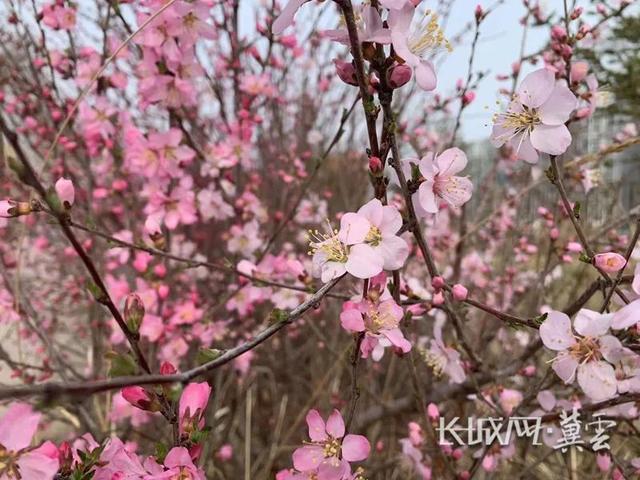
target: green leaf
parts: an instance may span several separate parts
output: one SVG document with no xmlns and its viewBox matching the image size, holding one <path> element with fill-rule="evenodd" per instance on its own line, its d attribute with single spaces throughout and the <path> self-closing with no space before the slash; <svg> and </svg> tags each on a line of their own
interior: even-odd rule
<svg viewBox="0 0 640 480">
<path fill-rule="evenodd" d="M 221 356 L 224 352 L 224 350 L 213 349 L 209 348 L 203 348 L 198 351 L 196 360 L 199 365 L 205 364 L 210 362 L 216 359 Z"/>
<path fill-rule="evenodd" d="M 111 361 L 111 366 L 108 373 L 108 377 L 133 376 L 137 371 L 137 364 L 131 355 L 124 353 L 110 352 L 106 355 Z"/>
</svg>

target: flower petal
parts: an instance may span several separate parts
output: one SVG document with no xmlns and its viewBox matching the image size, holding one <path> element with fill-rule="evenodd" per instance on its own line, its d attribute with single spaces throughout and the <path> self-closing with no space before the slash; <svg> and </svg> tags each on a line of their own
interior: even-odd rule
<svg viewBox="0 0 640 480">
<path fill-rule="evenodd" d="M 578 382 L 584 393 L 594 401 L 599 401 L 606 400 L 615 396 L 617 389 L 617 382 L 614 369 L 610 364 L 602 361 L 592 361 L 579 366 L 577 378 Z"/>
<path fill-rule="evenodd" d="M 342 438 L 345 433 L 345 425 L 342 416 L 339 411 L 334 409 L 334 410 L 327 420 L 326 428 L 326 432 L 334 438 Z"/>
<path fill-rule="evenodd" d="M 346 271 L 357 278 L 364 279 L 370 278 L 378 274 L 382 271 L 384 261 L 382 257 L 375 252 L 373 248 L 365 244 L 353 245 L 351 248 L 347 262 L 344 264 Z"/>
<path fill-rule="evenodd" d="M 571 328 L 571 321 L 567 315 L 558 311 L 550 311 L 545 321 L 540 325 L 539 332 L 541 338 L 545 346 L 552 350 L 560 351 L 565 350 L 576 343 Z"/>
<path fill-rule="evenodd" d="M 535 127 L 531 133 L 531 143 L 533 147 L 542 152 L 552 155 L 559 155 L 565 152 L 571 144 L 572 140 L 571 134 L 565 125 L 551 126 L 542 124 Z"/>
<path fill-rule="evenodd" d="M 308 412 L 306 418 L 306 422 L 308 427 L 308 431 L 310 439 L 317 442 L 323 441 L 327 439 L 325 423 L 318 411 L 313 409 Z"/>
<path fill-rule="evenodd" d="M 640 299 L 636 299 L 613 314 L 613 319 L 611 323 L 611 328 L 618 330 L 627 328 L 640 322 Z"/>
<path fill-rule="evenodd" d="M 377 227 L 382 223 L 383 215 L 383 206 L 379 199 L 372 199 L 361 207 L 358 211 L 357 214 L 365 218 L 373 225 Z"/>
<path fill-rule="evenodd" d="M 414 67 L 415 71 L 416 79 L 418 86 L 425 91 L 430 91 L 434 90 L 437 86 L 437 78 L 434 66 L 429 60 L 421 59 Z"/>
<path fill-rule="evenodd" d="M 340 228 L 338 235 L 340 241 L 347 245 L 352 245 L 362 243 L 367 235 L 371 228 L 371 224 L 365 216 L 352 212 L 348 212 L 341 217 Z"/>
<path fill-rule="evenodd" d="M 438 213 L 438 206 L 435 195 L 434 190 L 434 182 L 430 181 L 425 181 L 420 184 L 418 191 L 418 197 L 419 203 L 423 210 L 429 213 Z"/>
<path fill-rule="evenodd" d="M 392 236 L 384 237 L 383 239 L 377 247 L 373 247 L 377 254 L 382 256 L 383 260 L 383 269 L 388 270 L 395 270 L 399 269 L 404 265 L 409 253 L 409 247 L 407 243 L 403 238 L 394 235 Z"/>
<path fill-rule="evenodd" d="M 355 462 L 365 460 L 369 455 L 371 447 L 367 438 L 361 435 L 348 434 L 344 439 L 342 446 L 342 452 L 344 459 L 350 462 Z"/>
<path fill-rule="evenodd" d="M 566 85 L 559 83 L 554 88 L 549 98 L 539 107 L 538 112 L 541 122 L 547 125 L 561 125 L 568 121 L 572 112 L 577 107 L 577 98 Z"/>
<path fill-rule="evenodd" d="M 577 360 L 570 355 L 564 353 L 559 355 L 553 363 L 552 368 L 557 375 L 562 379 L 565 384 L 569 384 L 573 382 L 575 378 L 575 375 L 578 364 Z"/>
<path fill-rule="evenodd" d="M 577 314 L 574 320 L 574 328 L 580 335 L 585 336 L 599 337 L 606 334 L 610 327 L 613 315 L 611 314 L 603 314 L 587 309 L 581 309 Z"/>
<path fill-rule="evenodd" d="M 307 0 L 290 0 L 281 12 L 274 22 L 272 26 L 272 34 L 278 35 L 281 33 L 289 26 L 293 23 L 294 17 L 297 11 Z"/>
<path fill-rule="evenodd" d="M 353 308 L 342 311 L 340 315 L 340 319 L 342 327 L 346 330 L 354 332 L 361 332 L 365 330 L 364 320 L 361 313 L 358 309 Z"/>
<path fill-rule="evenodd" d="M 440 176 L 451 176 L 461 171 L 466 167 L 468 161 L 464 152 L 458 148 L 449 148 L 436 157 L 436 162 Z"/>
<path fill-rule="evenodd" d="M 293 453 L 292 458 L 295 469 L 302 472 L 316 470 L 324 459 L 323 447 L 308 445 L 297 449 Z"/>
<path fill-rule="evenodd" d="M 537 108 L 547 101 L 553 91 L 555 83 L 555 74 L 549 70 L 544 68 L 534 71 L 526 76 L 521 83 L 517 91 L 518 99 L 525 105 L 531 108 Z"/>
</svg>

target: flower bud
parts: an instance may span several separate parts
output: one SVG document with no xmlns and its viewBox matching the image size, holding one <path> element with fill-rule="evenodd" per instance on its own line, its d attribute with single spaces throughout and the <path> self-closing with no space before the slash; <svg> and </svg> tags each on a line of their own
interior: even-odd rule
<svg viewBox="0 0 640 480">
<path fill-rule="evenodd" d="M 462 301 L 466 300 L 468 294 L 468 290 L 463 285 L 459 284 L 455 284 L 452 288 L 452 292 L 454 300 L 458 301 Z"/>
<path fill-rule="evenodd" d="M 371 173 L 375 176 L 379 175 L 382 171 L 383 170 L 382 165 L 380 158 L 375 156 L 371 156 L 369 159 L 369 169 Z"/>
<path fill-rule="evenodd" d="M 606 253 L 596 254 L 593 259 L 594 265 L 598 268 L 602 270 L 607 273 L 613 273 L 617 272 L 623 268 L 626 264 L 626 259 L 622 255 L 612 252 Z"/>
<path fill-rule="evenodd" d="M 160 410 L 160 406 L 158 401 L 154 394 L 151 393 L 139 386 L 130 386 L 122 389 L 121 393 L 124 399 L 133 406 L 142 410 L 156 412 Z"/>
<path fill-rule="evenodd" d="M 357 86 L 358 84 L 355 68 L 352 63 L 342 61 L 338 59 L 334 59 L 334 64 L 336 68 L 336 72 L 339 78 L 344 82 L 350 85 Z"/>
<path fill-rule="evenodd" d="M 12 218 L 32 213 L 33 209 L 31 203 L 27 202 L 16 202 L 12 200 L 2 200 L 0 203 L 0 218 Z"/>
<path fill-rule="evenodd" d="M 161 364 L 160 369 L 160 373 L 163 375 L 170 375 L 174 374 L 178 371 L 177 370 L 174 365 L 169 362 L 166 361 Z"/>
<path fill-rule="evenodd" d="M 559 41 L 565 41 L 567 38 L 567 32 L 564 27 L 563 27 L 559 25 L 554 25 L 551 29 L 551 35 L 552 39 Z"/>
<path fill-rule="evenodd" d="M 480 22 L 484 17 L 485 14 L 483 9 L 481 5 L 479 4 L 478 4 L 475 9 L 475 18 L 477 23 L 481 23 Z"/>
<path fill-rule="evenodd" d="M 145 313 L 144 303 L 139 295 L 135 293 L 130 293 L 127 297 L 125 302 L 124 315 L 126 323 L 130 330 L 136 333 L 139 332 L 140 326 L 143 320 Z"/>
<path fill-rule="evenodd" d="M 74 186 L 72 181 L 64 178 L 60 178 L 55 185 L 55 189 L 58 196 L 61 202 L 65 209 L 70 209 L 74 203 L 75 195 L 75 191 Z"/>
<path fill-rule="evenodd" d="M 443 304 L 444 302 L 444 296 L 442 291 L 438 291 L 438 292 L 434 294 L 432 300 L 432 304 L 435 306 L 439 306 Z"/>
<path fill-rule="evenodd" d="M 412 68 L 405 64 L 396 64 L 390 68 L 387 72 L 387 82 L 390 87 L 394 89 L 401 87 L 406 84 L 411 80 L 412 74 Z"/>
<path fill-rule="evenodd" d="M 434 403 L 429 403 L 427 407 L 427 414 L 430 420 L 437 420 L 440 416 L 439 410 L 437 405 Z"/>
<path fill-rule="evenodd" d="M 596 453 L 596 463 L 601 472 L 608 472 L 611 466 L 611 457 L 607 454 L 602 454 L 598 453 L 597 455 Z"/>
<path fill-rule="evenodd" d="M 574 20 L 578 19 L 582 14 L 583 13 L 583 9 L 582 7 L 578 7 L 574 9 L 570 16 L 571 19 Z"/>
<path fill-rule="evenodd" d="M 443 277 L 439 276 L 437 276 L 432 278 L 432 287 L 437 290 L 442 289 L 445 285 L 446 283 Z"/>
<path fill-rule="evenodd" d="M 468 105 L 474 101 L 476 96 L 475 92 L 472 91 L 468 91 L 463 95 L 462 100 L 462 105 L 466 107 Z"/>
<path fill-rule="evenodd" d="M 578 83 L 585 79 L 587 75 L 589 68 L 589 63 L 582 61 L 578 62 L 573 62 L 571 66 L 570 78 L 573 83 Z"/>
</svg>

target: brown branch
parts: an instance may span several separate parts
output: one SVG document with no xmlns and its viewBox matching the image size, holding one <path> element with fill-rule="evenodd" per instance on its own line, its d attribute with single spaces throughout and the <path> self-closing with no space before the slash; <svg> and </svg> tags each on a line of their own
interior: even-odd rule
<svg viewBox="0 0 640 480">
<path fill-rule="evenodd" d="M 43 396 L 49 400 L 62 396 L 69 396 L 88 395 L 135 385 L 155 385 L 177 383 L 185 383 L 224 365 L 246 352 L 256 347 L 285 327 L 301 317 L 309 310 L 316 307 L 327 294 L 344 276 L 341 276 L 327 283 L 306 301 L 288 313 L 283 313 L 280 318 L 274 318 L 275 322 L 260 332 L 250 340 L 238 346 L 228 350 L 212 361 L 178 374 L 168 375 L 161 375 L 157 374 L 138 376 L 119 377 L 114 379 L 75 383 L 69 383 L 49 382 L 37 385 L 27 386 L 4 387 L 0 391 L 0 400 L 22 398 L 32 396 Z"/>
</svg>

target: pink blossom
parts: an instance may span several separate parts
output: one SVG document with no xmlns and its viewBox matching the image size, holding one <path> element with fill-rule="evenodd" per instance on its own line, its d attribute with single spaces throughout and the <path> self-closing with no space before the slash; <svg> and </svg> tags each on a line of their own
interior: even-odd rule
<svg viewBox="0 0 640 480">
<path fill-rule="evenodd" d="M 412 22 L 417 9 L 411 2 L 405 2 L 401 9 L 391 9 L 387 20 L 391 31 L 391 40 L 396 54 L 404 60 L 408 65 L 414 69 L 417 83 L 423 90 L 430 91 L 436 89 L 437 83 L 435 68 L 432 62 L 426 58 L 427 55 L 443 48 L 451 49 L 449 43 L 444 37 L 443 31 L 438 24 L 437 14 L 423 15 L 418 13 L 415 24 L 412 29 Z"/>
<path fill-rule="evenodd" d="M 444 317 L 438 317 L 435 322 L 433 332 L 434 337 L 430 342 L 430 347 L 427 353 L 428 361 L 429 365 L 433 368 L 435 374 L 438 375 L 444 373 L 449 376 L 452 382 L 457 383 L 462 383 L 466 377 L 459 352 L 452 348 L 445 345 L 442 338 L 442 328 L 445 322 Z"/>
<path fill-rule="evenodd" d="M 404 314 L 402 309 L 392 298 L 378 303 L 368 299 L 364 299 L 357 303 L 346 302 L 340 317 L 342 327 L 346 330 L 352 332 L 367 332 L 361 344 L 361 353 L 363 358 L 367 358 L 372 352 L 372 358 L 376 361 L 380 360 L 384 352 L 384 346 L 395 346 L 404 353 L 411 351 L 411 343 L 407 341 L 399 327 L 399 323 L 402 319 Z"/>
<path fill-rule="evenodd" d="M 341 228 L 338 236 L 346 243 L 350 244 L 357 243 L 363 243 L 370 246 L 375 254 L 381 257 L 384 262 L 382 267 L 386 270 L 396 270 L 403 266 L 409 253 L 409 248 L 405 240 L 395 234 L 402 228 L 402 217 L 395 207 L 382 204 L 379 199 L 373 199 L 364 205 L 355 213 L 347 213 L 341 219 Z M 368 221 L 368 225 L 363 222 L 363 218 Z"/>
<path fill-rule="evenodd" d="M 74 186 L 72 181 L 64 178 L 59 178 L 55 184 L 55 189 L 58 196 L 64 207 L 68 210 L 73 205 L 75 197 L 75 191 Z"/>
<path fill-rule="evenodd" d="M 552 367 L 558 376 L 567 384 L 572 384 L 576 377 L 576 370 L 578 383 L 586 395 L 595 401 L 605 400 L 614 396 L 617 390 L 617 381 L 612 363 L 618 359 L 622 346 L 618 339 L 608 333 L 612 320 L 613 314 L 601 314 L 587 309 L 583 309 L 578 312 L 573 323 L 574 334 L 572 330 L 570 318 L 565 314 L 557 311 L 550 311 L 547 318 L 540 327 L 539 331 L 541 339 L 546 347 L 559 353 L 554 360 Z"/>
<path fill-rule="evenodd" d="M 509 106 L 506 113 L 495 115 L 492 137 L 493 146 L 499 147 L 507 143 L 515 150 L 518 157 L 530 163 L 538 163 L 538 151 L 554 155 L 559 155 L 565 152 L 571 143 L 571 135 L 565 124 L 569 119 L 571 114 L 578 104 L 575 96 L 563 82 L 556 82 L 554 73 L 547 69 L 540 69 L 526 76 L 519 87 L 516 96 Z"/>
<path fill-rule="evenodd" d="M 334 410 L 325 423 L 317 410 L 310 410 L 306 417 L 311 443 L 294 451 L 293 456 L 294 467 L 301 472 L 317 472 L 317 480 L 341 480 L 351 472 L 349 463 L 365 460 L 369 456 L 370 450 L 370 444 L 364 436 L 351 434 L 345 435 L 345 425 L 339 410 Z"/>
<path fill-rule="evenodd" d="M 617 272 L 623 268 L 627 264 L 625 257 L 619 254 L 612 252 L 607 253 L 603 253 L 595 255 L 593 260 L 596 267 L 608 273 L 613 273 Z"/>
<path fill-rule="evenodd" d="M 419 169 L 424 179 L 414 197 L 424 212 L 433 213 L 438 213 L 438 199 L 442 199 L 454 208 L 460 207 L 471 198 L 473 185 L 467 177 L 461 177 L 454 175 L 466 168 L 467 158 L 463 151 L 457 148 L 450 148 L 438 155 L 431 153 L 421 159 L 418 164 Z"/>
<path fill-rule="evenodd" d="M 381 256 L 376 254 L 372 247 L 364 243 L 356 243 L 349 244 L 342 241 L 338 231 L 332 231 L 329 226 L 328 233 L 313 232 L 313 238 L 310 244 L 310 251 L 313 255 L 313 274 L 325 283 L 344 274 L 349 273 L 357 278 L 370 278 L 382 272 L 384 261 Z M 354 233 L 360 233 L 365 229 L 369 228 L 369 221 L 362 218 L 357 226 L 354 222 Z M 346 230 L 341 237 L 348 237 Z"/>
</svg>

